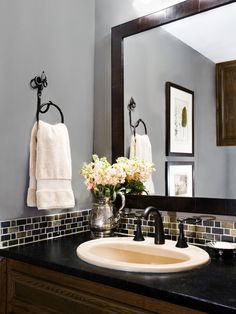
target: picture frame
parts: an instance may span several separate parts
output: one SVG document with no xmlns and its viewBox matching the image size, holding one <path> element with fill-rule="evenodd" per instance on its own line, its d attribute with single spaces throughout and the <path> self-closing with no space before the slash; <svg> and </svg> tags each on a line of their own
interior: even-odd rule
<svg viewBox="0 0 236 314">
<path fill-rule="evenodd" d="M 186 88 L 171 82 L 166 82 L 166 156 L 194 156 L 194 92 Z"/>
<path fill-rule="evenodd" d="M 193 197 L 194 195 L 194 162 L 176 161 L 167 161 L 166 164 L 166 196 L 189 197 Z"/>
</svg>

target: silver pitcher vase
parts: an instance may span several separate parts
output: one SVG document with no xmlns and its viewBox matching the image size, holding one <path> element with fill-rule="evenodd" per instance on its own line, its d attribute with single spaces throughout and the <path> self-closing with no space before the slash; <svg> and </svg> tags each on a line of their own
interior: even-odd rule
<svg viewBox="0 0 236 314">
<path fill-rule="evenodd" d="M 113 233 L 115 228 L 119 225 L 120 217 L 121 212 L 125 205 L 125 197 L 123 193 L 119 192 L 118 191 L 117 196 L 119 195 L 121 198 L 121 204 L 120 208 L 117 209 L 114 204 L 114 200 L 113 202 L 110 197 L 106 197 L 98 198 L 96 202 L 94 203 L 90 213 L 90 228 L 93 237 L 104 237 L 111 236 Z"/>
</svg>

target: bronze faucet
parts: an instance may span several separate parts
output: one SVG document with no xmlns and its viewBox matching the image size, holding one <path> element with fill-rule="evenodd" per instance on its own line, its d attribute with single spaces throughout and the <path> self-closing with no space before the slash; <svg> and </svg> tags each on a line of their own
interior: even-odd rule
<svg viewBox="0 0 236 314">
<path fill-rule="evenodd" d="M 154 218 L 154 222 L 155 230 L 154 240 L 155 244 L 164 244 L 165 242 L 164 229 L 163 225 L 162 218 L 158 209 L 152 206 L 150 206 L 146 208 L 143 215 L 146 220 L 148 220 L 150 214 L 152 214 Z"/>
</svg>

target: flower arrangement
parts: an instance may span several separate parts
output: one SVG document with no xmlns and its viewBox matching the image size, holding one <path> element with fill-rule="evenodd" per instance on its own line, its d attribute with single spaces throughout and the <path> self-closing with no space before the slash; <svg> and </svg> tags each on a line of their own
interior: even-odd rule
<svg viewBox="0 0 236 314">
<path fill-rule="evenodd" d="M 117 160 L 117 164 L 121 167 L 122 167 L 126 174 L 125 181 L 122 185 L 122 190 L 127 194 L 142 194 L 144 191 L 147 195 L 148 193 L 145 189 L 145 182 L 149 179 L 152 172 L 156 170 L 153 163 L 143 161 L 143 160 L 137 158 L 133 158 L 129 159 L 125 157 L 119 157 Z"/>
<path fill-rule="evenodd" d="M 115 200 L 117 192 L 123 192 L 127 194 L 140 194 L 145 191 L 145 183 L 149 178 L 151 174 L 155 169 L 154 164 L 145 162 L 136 158 L 129 159 L 124 157 L 121 157 L 116 160 L 116 163 L 112 164 L 108 162 L 106 157 L 99 158 L 97 155 L 93 155 L 93 161 L 89 163 L 84 163 L 81 172 L 85 179 L 85 183 L 88 189 L 92 191 L 96 197 L 110 197 Z"/>
</svg>

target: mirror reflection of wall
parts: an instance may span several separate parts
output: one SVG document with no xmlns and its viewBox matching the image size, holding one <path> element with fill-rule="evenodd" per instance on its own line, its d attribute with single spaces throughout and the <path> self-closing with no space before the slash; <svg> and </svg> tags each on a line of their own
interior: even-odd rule
<svg viewBox="0 0 236 314">
<path fill-rule="evenodd" d="M 236 28 L 233 16 L 236 16 L 236 4 L 233 4 L 182 20 L 129 37 L 124 39 L 124 74 L 125 152 L 128 156 L 129 145 L 131 134 L 129 126 L 127 106 L 132 95 L 137 103 L 133 116 L 134 121 L 141 118 L 145 121 L 152 146 L 153 158 L 157 170 L 153 176 L 156 195 L 165 195 L 165 161 L 194 161 L 195 197 L 236 198 L 236 176 L 234 162 L 236 155 L 236 147 L 216 147 L 216 118 L 215 63 L 236 59 L 236 50 L 232 51 L 231 47 L 236 47 L 232 42 L 233 36 L 229 34 Z M 167 80 L 194 91 L 195 153 L 195 157 L 166 157 L 165 148 L 165 84 Z M 142 126 L 136 133 L 143 134 Z M 225 18 L 226 22 L 221 21 Z"/>
</svg>

